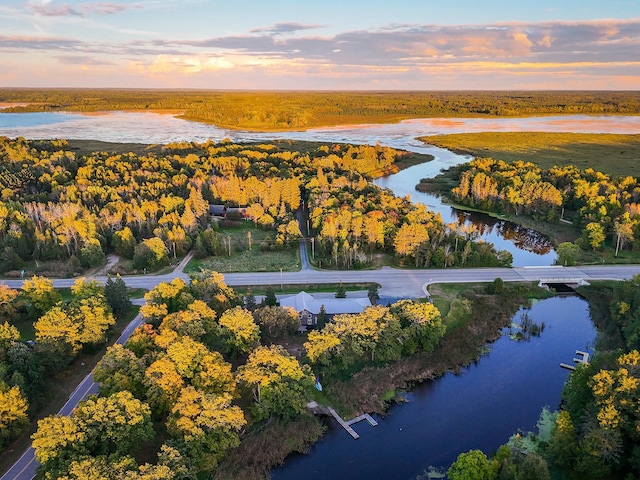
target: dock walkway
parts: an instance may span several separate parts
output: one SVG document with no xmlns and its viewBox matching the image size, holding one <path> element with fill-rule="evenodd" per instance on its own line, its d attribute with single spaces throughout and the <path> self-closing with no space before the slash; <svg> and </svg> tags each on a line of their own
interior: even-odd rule
<svg viewBox="0 0 640 480">
<path fill-rule="evenodd" d="M 367 420 L 370 425 L 374 427 L 378 425 L 377 421 L 368 414 L 364 414 L 354 418 L 353 420 L 346 421 L 331 407 L 327 407 L 329 412 L 336 420 L 354 439 L 359 439 L 359 434 L 350 426 L 363 420 Z"/>
</svg>

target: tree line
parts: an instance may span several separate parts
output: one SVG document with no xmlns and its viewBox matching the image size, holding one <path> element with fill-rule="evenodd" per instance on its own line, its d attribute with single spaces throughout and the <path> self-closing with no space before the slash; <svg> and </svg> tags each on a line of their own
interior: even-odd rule
<svg viewBox="0 0 640 480">
<path fill-rule="evenodd" d="M 187 119 L 212 123 L 224 127 L 263 130 L 284 130 L 353 123 L 371 123 L 397 121 L 409 118 L 438 117 L 470 117 L 521 116 L 559 114 L 638 114 L 640 110 L 640 97 L 637 92 L 616 92 L 520 91 L 506 92 L 502 91 L 364 92 L 235 92 L 197 91 L 149 91 L 106 89 L 1 89 L 0 100 L 4 102 L 26 102 L 27 106 L 11 108 L 7 111 L 81 111 L 136 110 L 179 110 Z"/>
<path fill-rule="evenodd" d="M 617 254 L 620 249 L 634 246 L 640 236 L 640 185 L 637 178 L 630 176 L 615 178 L 592 169 L 581 170 L 574 166 L 556 167 L 543 169 L 532 163 L 518 161 L 510 163 L 483 157 L 457 168 L 458 185 L 451 190 L 454 198 L 461 203 L 492 211 L 525 215 L 551 222 L 558 222 L 565 213 L 571 213 L 574 225 L 583 231 L 577 245 L 585 249 L 599 250 L 608 238 L 615 247 Z"/>
<path fill-rule="evenodd" d="M 70 276 L 104 263 L 106 254 L 113 252 L 130 261 L 137 271 L 156 269 L 194 248 L 200 256 L 221 255 L 231 250 L 208 211 L 211 204 L 245 208 L 245 213 L 258 227 L 273 230 L 272 248 L 284 248 L 302 235 L 295 213 L 302 206 L 310 213 L 312 234 L 317 236 L 323 266 L 350 268 L 370 262 L 374 252 L 387 252 L 414 266 L 490 265 L 509 265 L 510 258 L 499 257 L 489 244 L 475 244 L 473 232 L 461 233 L 443 224 L 438 216 L 372 184 L 371 178 L 393 165 L 404 153 L 382 146 L 323 145 L 307 153 L 280 149 L 270 144 L 195 143 L 183 142 L 165 145 L 160 155 L 97 152 L 77 157 L 65 140 L 41 141 L 0 138 L 0 270 L 16 277 L 27 264 L 28 273 L 45 273 L 52 262 L 59 261 Z"/>
</svg>

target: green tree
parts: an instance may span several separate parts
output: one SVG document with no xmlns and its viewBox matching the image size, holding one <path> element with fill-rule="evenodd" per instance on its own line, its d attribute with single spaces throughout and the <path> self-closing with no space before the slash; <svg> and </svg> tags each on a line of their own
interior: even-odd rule
<svg viewBox="0 0 640 480">
<path fill-rule="evenodd" d="M 90 239 L 87 243 L 78 250 L 78 258 L 81 264 L 85 268 L 91 268 L 99 266 L 105 263 L 106 257 L 100 243 L 97 239 Z"/>
<path fill-rule="evenodd" d="M 132 303 L 125 282 L 118 274 L 114 279 L 109 275 L 104 286 L 104 295 L 109 306 L 115 315 L 119 316 L 128 313 L 132 307 Z"/>
<path fill-rule="evenodd" d="M 369 286 L 367 295 L 372 305 L 376 305 L 380 297 L 379 296 L 379 288 L 377 284 L 373 284 Z"/>
<path fill-rule="evenodd" d="M 580 251 L 580 247 L 574 243 L 568 242 L 560 243 L 556 249 L 557 256 L 556 263 L 560 265 L 569 266 L 575 265 L 579 255 Z"/>
<path fill-rule="evenodd" d="M 133 263 L 134 267 L 140 270 L 145 268 L 152 270 L 168 264 L 168 251 L 162 239 L 155 237 L 143 240 L 134 250 Z"/>
<path fill-rule="evenodd" d="M 115 252 L 120 256 L 129 259 L 133 259 L 134 252 L 136 245 L 136 240 L 131 230 L 127 225 L 122 230 L 116 231 L 113 236 L 113 241 Z"/>
<path fill-rule="evenodd" d="M 253 311 L 253 316 L 256 323 L 260 326 L 261 339 L 271 341 L 293 334 L 297 331 L 299 324 L 299 320 L 298 313 L 292 307 L 281 307 L 265 306 Z"/>
<path fill-rule="evenodd" d="M 479 450 L 470 450 L 469 452 L 461 453 L 447 471 L 447 476 L 449 480 L 493 480 L 495 476 L 488 459 L 486 455 Z"/>
<path fill-rule="evenodd" d="M 342 282 L 342 280 L 338 286 L 335 295 L 336 298 L 346 298 L 347 296 L 345 288 Z"/>
<path fill-rule="evenodd" d="M 291 420 L 305 411 L 306 403 L 314 384 L 314 378 L 309 366 L 303 366 L 281 346 L 276 345 L 269 347 L 258 347 L 250 354 L 246 364 L 238 369 L 238 380 L 253 392 L 254 403 L 252 411 L 256 420 L 263 420 L 272 416 L 278 416 L 286 420 Z"/>
<path fill-rule="evenodd" d="M 245 297 L 245 308 L 250 311 L 254 311 L 257 307 L 256 299 L 254 295 L 253 294 L 251 289 L 248 289 L 246 294 Z"/>
<path fill-rule="evenodd" d="M 94 381 L 100 384 L 100 391 L 102 395 L 110 395 L 122 391 L 129 391 L 138 399 L 143 399 L 146 389 L 144 386 L 146 365 L 144 359 L 138 357 L 130 350 L 119 344 L 115 344 L 108 348 L 104 356 L 100 359 L 93 372 L 93 377 Z"/>
<path fill-rule="evenodd" d="M 266 287 L 266 292 L 264 300 L 265 305 L 270 306 L 274 306 L 278 305 L 278 301 L 275 294 L 274 290 L 270 285 Z"/>
</svg>

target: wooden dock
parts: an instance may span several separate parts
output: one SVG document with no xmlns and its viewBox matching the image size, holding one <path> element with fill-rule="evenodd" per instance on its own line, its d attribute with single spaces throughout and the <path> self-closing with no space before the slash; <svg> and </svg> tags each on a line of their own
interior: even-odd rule
<svg viewBox="0 0 640 480">
<path fill-rule="evenodd" d="M 576 355 L 578 355 L 577 359 L 576 357 L 573 358 L 574 363 L 578 364 L 588 364 L 590 359 L 590 357 L 589 353 L 582 351 L 576 350 Z M 568 370 L 575 371 L 576 367 L 572 365 L 564 364 L 566 363 L 561 363 L 560 366 Z"/>
<path fill-rule="evenodd" d="M 346 421 L 331 407 L 327 407 L 329 412 L 336 420 L 354 439 L 359 439 L 359 434 L 350 426 L 363 420 L 367 420 L 370 425 L 374 427 L 378 425 L 377 421 L 368 414 L 364 414 L 354 418 L 353 420 Z"/>
</svg>

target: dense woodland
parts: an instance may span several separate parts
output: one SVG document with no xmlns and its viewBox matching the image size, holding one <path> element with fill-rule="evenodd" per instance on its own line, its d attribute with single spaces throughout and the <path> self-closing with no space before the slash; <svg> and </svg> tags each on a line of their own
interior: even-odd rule
<svg viewBox="0 0 640 480">
<path fill-rule="evenodd" d="M 127 313 L 131 305 L 124 282 L 120 279 L 111 279 L 104 285 L 82 279 L 77 279 L 71 290 L 71 298 L 65 302 L 49 278 L 35 277 L 25 280 L 20 290 L 14 290 L 2 284 L 0 290 L 0 448 L 4 448 L 11 439 L 19 434 L 30 422 L 30 417 L 48 402 L 51 384 L 56 378 L 50 373 L 63 371 L 80 353 L 94 351 L 105 343 L 116 321 L 114 312 L 119 315 Z M 33 331 L 34 341 L 25 341 Z"/>
<path fill-rule="evenodd" d="M 618 254 L 619 249 L 634 248 L 640 238 L 640 185 L 636 177 L 614 178 L 592 169 L 581 170 L 573 166 L 557 167 L 542 169 L 535 164 L 518 161 L 511 163 L 489 159 L 478 159 L 457 168 L 458 185 L 451 191 L 457 202 L 486 210 L 521 215 L 529 215 L 548 222 L 559 222 L 564 215 L 583 232 L 576 244 L 585 249 L 599 250 L 608 238 Z M 560 252 L 569 262 L 573 258 L 570 245 L 564 245 Z"/>
<path fill-rule="evenodd" d="M 560 114 L 640 114 L 640 94 L 636 92 L 580 92 L 570 91 L 546 92 L 542 91 L 504 92 L 465 91 L 427 92 L 256 92 L 156 90 L 32 89 L 2 89 L 0 93 L 0 102 L 21 102 L 30 104 L 24 107 L 16 107 L 8 111 L 58 111 L 153 110 L 175 110 L 184 112 L 184 118 L 213 123 L 221 127 L 262 130 L 283 130 L 342 124 L 388 122 L 411 118 L 439 117 L 517 116 Z"/>
<path fill-rule="evenodd" d="M 375 252 L 395 255 L 400 262 L 416 266 L 509 265 L 511 260 L 505 253 L 497 255 L 490 244 L 474 243 L 475 235 L 444 225 L 438 216 L 370 183 L 371 178 L 393 165 L 403 153 L 384 147 L 340 145 L 322 146 L 309 153 L 283 150 L 271 145 L 246 145 L 208 142 L 203 144 L 182 143 L 166 145 L 162 155 L 115 154 L 100 152 L 77 156 L 63 139 L 46 142 L 0 138 L 0 271 L 16 277 L 23 268 L 28 274 L 75 274 L 104 263 L 106 254 L 112 252 L 129 261 L 136 271 L 157 269 L 194 248 L 198 256 L 227 255 L 235 248 L 278 249 L 291 247 L 302 234 L 296 214 L 300 206 L 309 213 L 313 235 L 317 235 L 317 255 L 322 267 L 343 268 L 361 267 L 370 263 Z M 261 245 L 231 245 L 209 213 L 209 204 L 246 207 L 246 213 L 257 227 L 269 230 L 272 236 Z M 57 272 L 50 266 L 57 263 L 72 271 Z"/>
</svg>

